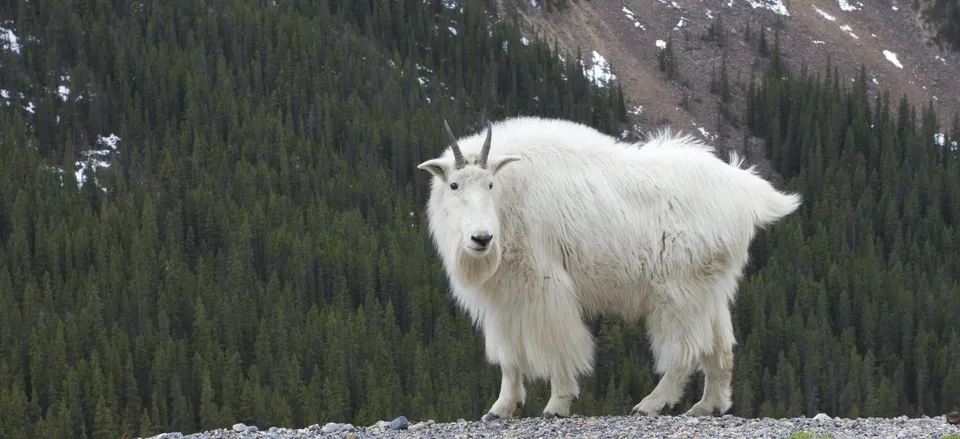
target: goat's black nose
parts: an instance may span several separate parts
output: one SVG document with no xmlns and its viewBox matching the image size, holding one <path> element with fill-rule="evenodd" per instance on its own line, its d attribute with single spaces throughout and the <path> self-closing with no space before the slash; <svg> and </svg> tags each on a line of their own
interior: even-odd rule
<svg viewBox="0 0 960 439">
<path fill-rule="evenodd" d="M 483 247 L 486 247 L 492 239 L 492 235 L 488 234 L 479 234 L 477 235 L 472 235 L 471 240 L 476 243 Z"/>
</svg>

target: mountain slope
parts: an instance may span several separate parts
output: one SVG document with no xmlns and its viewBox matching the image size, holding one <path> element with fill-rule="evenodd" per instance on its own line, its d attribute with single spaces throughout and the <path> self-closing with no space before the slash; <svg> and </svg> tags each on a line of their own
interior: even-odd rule
<svg viewBox="0 0 960 439">
<path fill-rule="evenodd" d="M 811 71 L 820 72 L 829 60 L 845 78 L 855 78 L 862 65 L 866 68 L 871 92 L 889 91 L 894 100 L 905 94 L 912 105 L 923 106 L 932 101 L 943 125 L 947 125 L 960 106 L 960 54 L 941 49 L 933 43 L 920 14 L 907 1 L 849 2 L 845 0 L 728 0 L 658 0 L 572 1 L 565 9 L 549 12 L 526 1 L 500 0 L 501 10 L 509 14 L 515 12 L 529 33 L 541 35 L 572 51 L 579 48 L 586 54 L 596 51 L 612 64 L 612 71 L 622 83 L 629 108 L 643 106 L 643 117 L 635 118 L 644 128 L 667 123 L 691 131 L 705 133 L 723 146 L 740 148 L 743 132 L 735 127 L 718 126 L 718 96 L 710 93 L 711 76 L 726 62 L 731 85 L 731 115 L 739 116 L 749 83 L 770 61 L 760 54 L 760 30 L 772 47 L 777 34 L 787 64 L 798 66 L 805 63 Z M 658 68 L 658 52 L 671 36 L 679 66 L 680 80 L 669 82 Z M 710 35 L 710 29 L 721 30 Z"/>
</svg>

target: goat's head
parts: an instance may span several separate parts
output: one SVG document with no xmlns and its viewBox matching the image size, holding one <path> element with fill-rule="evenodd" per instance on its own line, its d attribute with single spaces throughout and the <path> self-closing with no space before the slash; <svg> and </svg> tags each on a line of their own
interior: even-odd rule
<svg viewBox="0 0 960 439">
<path fill-rule="evenodd" d="M 450 148 L 452 156 L 448 154 L 422 163 L 417 168 L 428 171 L 435 176 L 434 184 L 443 186 L 438 190 L 434 190 L 433 197 L 437 197 L 436 204 L 451 228 L 455 228 L 460 238 L 460 245 L 465 255 L 476 258 L 484 257 L 497 245 L 500 226 L 494 191 L 497 174 L 509 163 L 520 160 L 519 156 L 490 156 L 492 133 L 492 124 L 488 120 L 486 136 L 479 153 L 465 158 L 457 138 L 453 134 L 445 119 L 444 122 L 445 129 L 451 143 Z"/>
</svg>

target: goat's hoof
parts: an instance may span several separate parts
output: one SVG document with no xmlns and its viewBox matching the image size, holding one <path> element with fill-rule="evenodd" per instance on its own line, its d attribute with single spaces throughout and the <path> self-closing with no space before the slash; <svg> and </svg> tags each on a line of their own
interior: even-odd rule
<svg viewBox="0 0 960 439">
<path fill-rule="evenodd" d="M 542 414 L 542 418 L 547 420 L 558 419 L 563 419 L 568 417 L 566 416 L 560 415 L 556 413 L 550 412 L 545 412 Z"/>
<path fill-rule="evenodd" d="M 496 415 L 492 413 L 487 413 L 482 417 L 482 421 L 486 422 L 490 422 L 495 421 L 501 419 L 500 416 Z"/>
<path fill-rule="evenodd" d="M 648 404 L 641 402 L 633 407 L 631 411 L 631 415 L 636 415 L 654 417 L 658 416 L 660 410 L 656 409 L 652 409 Z"/>
<path fill-rule="evenodd" d="M 712 416 L 719 410 L 709 405 L 701 402 L 696 404 L 683 414 L 688 416 L 695 417 L 705 417 Z"/>
</svg>

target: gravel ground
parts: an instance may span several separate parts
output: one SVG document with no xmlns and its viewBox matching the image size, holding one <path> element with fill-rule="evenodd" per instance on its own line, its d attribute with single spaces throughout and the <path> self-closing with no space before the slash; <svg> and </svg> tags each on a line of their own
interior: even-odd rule
<svg viewBox="0 0 960 439">
<path fill-rule="evenodd" d="M 804 432 L 809 434 L 795 437 L 808 439 L 883 438 L 939 439 L 950 434 L 960 434 L 960 427 L 946 423 L 944 417 L 910 419 L 906 417 L 888 418 L 833 419 L 822 414 L 812 418 L 774 419 L 745 419 L 732 416 L 714 417 L 663 416 L 655 417 L 625 416 L 585 417 L 575 415 L 565 419 L 544 420 L 540 418 L 507 419 L 490 422 L 470 422 L 462 420 L 452 423 L 436 423 L 432 421 L 409 423 L 404 416 L 391 421 L 381 421 L 369 427 L 356 427 L 350 424 L 328 423 L 322 426 L 318 424 L 302 429 L 293 429 L 273 427 L 263 431 L 256 427 L 237 424 L 228 429 L 221 429 L 187 435 L 169 432 L 148 439 L 253 439 L 258 438 L 281 439 L 309 439 L 416 438 L 445 439 L 474 438 L 622 438 L 790 438 L 793 433 Z"/>
</svg>

